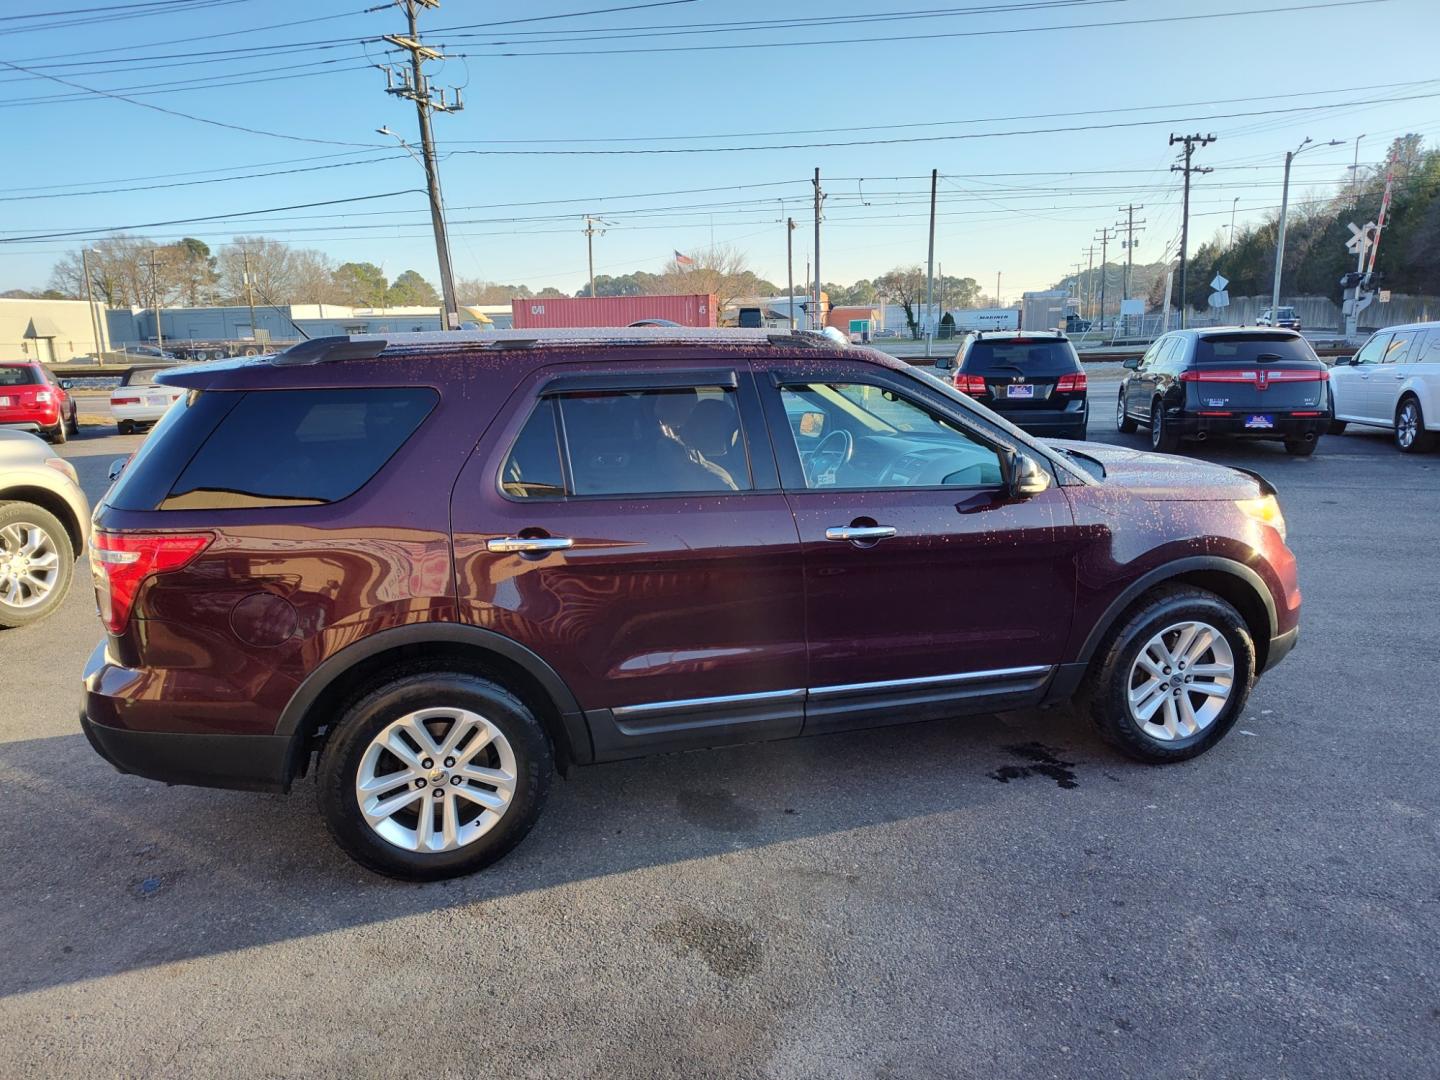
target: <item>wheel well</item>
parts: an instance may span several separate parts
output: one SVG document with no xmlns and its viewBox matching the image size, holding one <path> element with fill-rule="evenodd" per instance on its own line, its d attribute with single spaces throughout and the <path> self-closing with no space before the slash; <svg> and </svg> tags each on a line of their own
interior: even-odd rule
<svg viewBox="0 0 1440 1080">
<path fill-rule="evenodd" d="M 539 680 L 518 663 L 479 646 L 458 642 L 406 643 L 357 661 L 331 681 L 308 706 L 296 730 L 302 751 L 294 763 L 294 774 L 306 775 L 312 754 L 321 752 L 333 719 L 353 701 L 378 686 L 406 674 L 425 671 L 455 671 L 479 676 L 497 682 L 517 696 L 541 723 L 550 736 L 558 769 L 564 776 L 576 757 L 558 707 Z"/>
<path fill-rule="evenodd" d="M 19 487 L 0 492 L 0 502 L 19 501 L 37 505 L 54 515 L 64 527 L 69 537 L 74 555 L 78 560 L 84 550 L 84 534 L 80 523 L 76 519 L 69 505 L 63 497 L 45 488 L 37 487 Z"/>
<path fill-rule="evenodd" d="M 1240 577 L 1222 570 L 1195 570 L 1167 579 L 1157 587 L 1179 584 L 1187 584 L 1215 594 L 1235 608 L 1244 620 L 1249 631 L 1255 648 L 1257 672 L 1265 669 L 1272 632 L 1269 614 L 1264 603 L 1250 584 Z"/>
</svg>

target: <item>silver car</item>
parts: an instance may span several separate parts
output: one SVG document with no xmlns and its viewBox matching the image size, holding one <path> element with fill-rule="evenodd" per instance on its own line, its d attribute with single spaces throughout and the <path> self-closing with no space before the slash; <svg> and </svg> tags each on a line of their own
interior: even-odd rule
<svg viewBox="0 0 1440 1080">
<path fill-rule="evenodd" d="M 77 560 L 84 554 L 91 514 L 73 467 L 36 436 L 14 430 L 0 430 L 0 628 L 12 628 L 35 622 L 52 612 L 63 601 L 73 581 Z"/>
</svg>

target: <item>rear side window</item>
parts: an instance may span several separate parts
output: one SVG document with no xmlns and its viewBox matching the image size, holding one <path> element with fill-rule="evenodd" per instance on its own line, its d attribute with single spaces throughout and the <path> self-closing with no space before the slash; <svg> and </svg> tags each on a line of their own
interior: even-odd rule
<svg viewBox="0 0 1440 1080">
<path fill-rule="evenodd" d="M 0 386 L 24 386 L 39 385 L 41 381 L 36 372 L 28 366 L 9 366 L 0 368 Z"/>
<path fill-rule="evenodd" d="M 245 392 L 208 435 L 173 484 L 159 508 L 179 510 L 327 504 L 348 497 L 370 480 L 418 427 L 436 403 L 436 393 L 432 389 L 407 387 L 260 391 Z"/>
<path fill-rule="evenodd" d="M 1316 361 L 1317 359 L 1304 339 L 1291 335 L 1256 333 L 1201 336 L 1196 343 L 1194 358 L 1195 364 L 1243 364 L 1276 361 Z"/>
<path fill-rule="evenodd" d="M 986 372 L 1002 370 L 1037 376 L 1066 374 L 1080 370 L 1073 348 L 1068 341 L 1050 340 L 989 340 L 982 338 L 973 343 L 965 358 L 963 370 L 967 372 Z"/>
</svg>

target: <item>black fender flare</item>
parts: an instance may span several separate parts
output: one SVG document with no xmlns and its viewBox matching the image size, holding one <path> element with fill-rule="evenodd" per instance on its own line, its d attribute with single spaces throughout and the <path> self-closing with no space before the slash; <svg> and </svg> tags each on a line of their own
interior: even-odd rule
<svg viewBox="0 0 1440 1080">
<path fill-rule="evenodd" d="M 1167 581 L 1197 571 L 1217 571 L 1229 574 L 1249 585 L 1264 605 L 1268 621 L 1265 646 L 1274 638 L 1278 624 L 1274 598 L 1265 582 L 1256 571 L 1240 562 L 1220 556 L 1192 556 L 1166 563 L 1150 571 L 1129 585 L 1110 603 L 1085 639 L 1076 658 L 1076 663 L 1088 665 L 1100 645 L 1114 628 L 1124 611 L 1146 592 Z"/>
<path fill-rule="evenodd" d="M 461 644 L 494 654 L 522 668 L 547 693 L 559 716 L 562 736 L 569 745 L 559 748 L 563 757 L 578 765 L 593 761 L 592 741 L 579 704 L 564 681 L 546 661 L 526 647 L 500 633 L 459 623 L 431 622 L 401 626 L 374 633 L 327 658 L 304 678 L 276 722 L 275 734 L 291 739 L 287 780 L 295 775 L 306 748 L 304 721 L 310 708 L 334 681 L 368 659 L 405 645 Z"/>
</svg>

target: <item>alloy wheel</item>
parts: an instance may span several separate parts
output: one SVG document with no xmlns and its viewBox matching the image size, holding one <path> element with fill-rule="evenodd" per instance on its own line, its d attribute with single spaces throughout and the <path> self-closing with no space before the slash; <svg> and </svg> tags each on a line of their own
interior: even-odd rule
<svg viewBox="0 0 1440 1080">
<path fill-rule="evenodd" d="M 0 603 L 15 609 L 33 608 L 45 602 L 57 585 L 61 572 L 60 558 L 54 539 L 40 526 L 24 521 L 10 523 L 0 530 Z"/>
<path fill-rule="evenodd" d="M 1413 444 L 1417 436 L 1419 427 L 1419 420 L 1418 409 L 1414 401 L 1407 401 L 1402 407 L 1397 418 L 1396 427 L 1396 439 L 1399 446 L 1403 449 L 1409 449 Z"/>
<path fill-rule="evenodd" d="M 1187 621 L 1171 625 L 1153 636 L 1142 648 L 1133 662 L 1128 681 L 1128 704 L 1132 718 L 1146 735 L 1163 743 L 1187 739 L 1205 730 L 1216 720 L 1230 699 L 1235 681 L 1235 659 L 1229 642 L 1221 631 L 1205 622 Z"/>
<path fill-rule="evenodd" d="M 455 708 L 429 708 L 410 713 L 384 727 L 367 746 L 355 776 L 355 795 L 364 820 L 379 837 L 404 850 L 423 853 L 449 852 L 469 845 L 494 828 L 512 804 L 517 778 L 516 758 L 510 743 L 496 725 L 476 712 Z"/>
<path fill-rule="evenodd" d="M 1117 396 L 1117 428 L 1123 426 L 1126 416 L 1125 400 L 1123 391 Z"/>
</svg>

